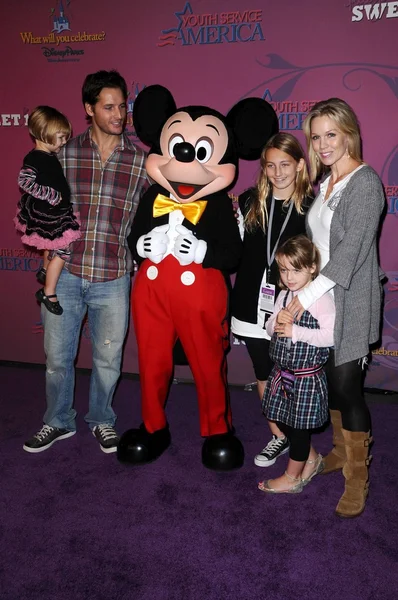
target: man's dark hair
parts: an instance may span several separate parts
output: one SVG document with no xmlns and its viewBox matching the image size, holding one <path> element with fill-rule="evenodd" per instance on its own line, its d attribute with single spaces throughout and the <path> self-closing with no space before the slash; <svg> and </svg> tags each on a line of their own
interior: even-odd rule
<svg viewBox="0 0 398 600">
<path fill-rule="evenodd" d="M 107 71 L 101 70 L 94 73 L 87 75 L 83 84 L 82 91 L 82 101 L 84 106 L 87 103 L 94 106 L 98 101 L 102 89 L 107 88 L 120 88 L 125 100 L 127 100 L 128 93 L 127 86 L 125 79 L 115 70 Z"/>
</svg>

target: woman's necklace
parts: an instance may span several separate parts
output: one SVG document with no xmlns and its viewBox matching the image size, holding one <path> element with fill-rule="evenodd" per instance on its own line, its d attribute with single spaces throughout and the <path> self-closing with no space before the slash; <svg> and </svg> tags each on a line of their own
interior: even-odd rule
<svg viewBox="0 0 398 600">
<path fill-rule="evenodd" d="M 323 203 L 327 201 L 333 190 L 334 186 L 345 178 L 358 168 L 359 165 L 357 164 L 345 172 L 341 175 L 337 177 L 335 181 L 332 181 L 332 173 L 330 176 L 325 196 L 323 199 Z"/>
<path fill-rule="evenodd" d="M 323 199 L 323 203 L 325 203 L 329 198 L 332 192 L 335 185 L 341 181 L 351 173 L 354 169 L 351 170 L 337 177 L 335 181 L 332 181 L 332 175 L 330 176 L 326 193 Z"/>
<path fill-rule="evenodd" d="M 322 204 L 324 204 L 328 199 L 333 189 L 334 184 L 332 181 L 332 176 L 330 176 L 326 192 L 322 200 Z"/>
</svg>

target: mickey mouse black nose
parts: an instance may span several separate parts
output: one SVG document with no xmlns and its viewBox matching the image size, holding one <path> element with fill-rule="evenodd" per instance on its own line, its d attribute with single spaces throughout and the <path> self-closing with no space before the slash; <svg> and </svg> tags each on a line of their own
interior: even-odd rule
<svg viewBox="0 0 398 600">
<path fill-rule="evenodd" d="M 195 149 L 192 144 L 186 142 L 182 142 L 175 145 L 174 150 L 174 155 L 176 159 L 180 162 L 188 163 L 189 162 L 193 162 L 195 158 L 196 154 L 195 153 Z"/>
</svg>

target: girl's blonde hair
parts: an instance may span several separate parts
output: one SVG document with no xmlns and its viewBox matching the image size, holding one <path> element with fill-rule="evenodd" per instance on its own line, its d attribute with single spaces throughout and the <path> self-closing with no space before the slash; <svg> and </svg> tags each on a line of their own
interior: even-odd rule
<svg viewBox="0 0 398 600">
<path fill-rule="evenodd" d="M 56 144 L 56 136 L 59 132 L 64 135 L 69 139 L 72 131 L 72 127 L 68 119 L 61 113 L 52 107 L 46 106 L 37 106 L 30 115 L 28 121 L 28 125 L 29 131 L 33 138 L 48 144 Z"/>
<path fill-rule="evenodd" d="M 249 232 L 260 226 L 264 232 L 268 222 L 268 216 L 266 204 L 268 198 L 272 192 L 272 186 L 266 174 L 266 165 L 267 161 L 266 154 L 269 149 L 277 149 L 287 154 L 291 157 L 298 163 L 302 158 L 304 163 L 301 170 L 297 172 L 295 188 L 291 198 L 287 199 L 283 202 L 284 207 L 288 206 L 290 202 L 294 203 L 296 210 L 299 214 L 303 214 L 302 204 L 306 196 L 312 196 L 312 187 L 310 182 L 303 148 L 297 139 L 289 133 L 281 132 L 272 136 L 263 149 L 261 156 L 260 163 L 261 168 L 256 187 L 254 199 L 245 218 L 245 227 Z"/>
<path fill-rule="evenodd" d="M 311 129 L 312 122 L 314 118 L 326 116 L 333 120 L 336 124 L 337 128 L 348 138 L 348 152 L 351 158 L 352 158 L 361 164 L 362 158 L 360 129 L 357 117 L 353 110 L 345 101 L 338 98 L 331 98 L 327 100 L 318 102 L 308 114 L 303 123 L 303 129 L 307 143 L 311 177 L 311 181 L 315 181 L 326 169 L 312 148 Z"/>
<path fill-rule="evenodd" d="M 287 240 L 279 247 L 275 255 L 275 258 L 279 266 L 282 259 L 286 258 L 295 269 L 308 269 L 315 266 L 315 270 L 312 274 L 312 279 L 316 278 L 320 271 L 320 255 L 316 246 L 305 235 L 298 235 Z M 278 284 L 283 289 L 287 289 L 279 279 Z"/>
</svg>

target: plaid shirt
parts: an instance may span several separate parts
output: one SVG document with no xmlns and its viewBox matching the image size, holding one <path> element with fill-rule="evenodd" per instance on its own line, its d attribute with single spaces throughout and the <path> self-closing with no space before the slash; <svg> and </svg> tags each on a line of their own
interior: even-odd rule
<svg viewBox="0 0 398 600">
<path fill-rule="evenodd" d="M 66 262 L 66 267 L 70 273 L 93 282 L 107 281 L 119 278 L 132 270 L 132 259 L 126 240 L 131 228 L 131 224 L 140 198 L 148 181 L 144 167 L 145 153 L 142 149 L 132 144 L 126 134 L 121 135 L 121 141 L 103 166 L 97 146 L 91 139 L 89 127 L 83 134 L 72 139 L 60 152 L 59 159 L 72 192 L 72 200 L 76 212 L 80 214 L 82 238 L 71 245 L 71 256 Z"/>
</svg>

